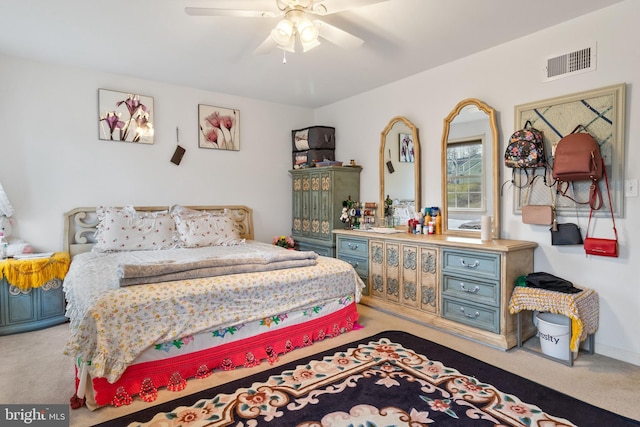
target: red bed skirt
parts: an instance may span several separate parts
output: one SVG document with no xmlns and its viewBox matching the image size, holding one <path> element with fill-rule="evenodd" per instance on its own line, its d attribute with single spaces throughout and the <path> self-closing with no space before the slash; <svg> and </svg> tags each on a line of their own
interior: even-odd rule
<svg viewBox="0 0 640 427">
<path fill-rule="evenodd" d="M 186 388 L 186 379 L 207 377 L 216 370 L 231 370 L 237 367 L 253 367 L 265 360 L 272 364 L 278 360 L 278 355 L 289 352 L 296 348 L 312 345 L 315 342 L 353 330 L 358 317 L 356 302 L 348 306 L 329 315 L 300 324 L 208 349 L 164 360 L 145 362 L 128 367 L 118 381 L 112 384 L 104 378 L 93 378 L 92 383 L 95 402 L 97 406 L 111 405 L 118 406 L 130 404 L 133 397 L 137 396 L 143 400 L 150 402 L 156 400 L 158 388 L 165 387 L 176 392 Z M 79 408 L 82 404 L 75 395 L 71 400 L 72 408 Z M 80 381 L 76 377 L 76 389 Z"/>
</svg>

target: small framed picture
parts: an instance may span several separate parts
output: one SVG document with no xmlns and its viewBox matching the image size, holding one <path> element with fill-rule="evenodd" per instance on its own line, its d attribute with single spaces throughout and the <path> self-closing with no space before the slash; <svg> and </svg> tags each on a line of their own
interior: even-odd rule
<svg viewBox="0 0 640 427">
<path fill-rule="evenodd" d="M 205 105 L 199 104 L 198 109 L 199 141 L 199 147 L 204 148 L 226 150 L 239 151 L 240 147 L 239 132 L 239 110 Z"/>
<path fill-rule="evenodd" d="M 399 133 L 399 161 L 403 162 L 414 163 L 414 145 L 413 138 L 412 134 Z"/>
<path fill-rule="evenodd" d="M 154 120 L 153 116 L 154 110 L 153 97 L 141 95 L 136 93 L 129 93 L 102 89 L 98 89 L 99 123 L 99 139 L 104 140 L 120 141 L 144 144 L 154 144 Z"/>
</svg>

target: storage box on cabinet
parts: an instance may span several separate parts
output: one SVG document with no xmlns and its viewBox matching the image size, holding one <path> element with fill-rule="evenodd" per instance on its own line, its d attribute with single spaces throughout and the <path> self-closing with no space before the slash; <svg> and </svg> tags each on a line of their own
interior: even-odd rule
<svg viewBox="0 0 640 427">
<path fill-rule="evenodd" d="M 304 164 L 309 165 L 313 165 L 318 162 L 325 160 L 335 160 L 335 150 L 317 149 L 311 149 L 307 150 L 298 152 L 293 152 L 292 155 L 293 166 L 299 166 Z"/>
<path fill-rule="evenodd" d="M 314 126 L 297 130 L 292 130 L 292 151 L 295 152 L 318 149 L 329 150 L 335 150 L 335 128 L 326 126 Z"/>
</svg>

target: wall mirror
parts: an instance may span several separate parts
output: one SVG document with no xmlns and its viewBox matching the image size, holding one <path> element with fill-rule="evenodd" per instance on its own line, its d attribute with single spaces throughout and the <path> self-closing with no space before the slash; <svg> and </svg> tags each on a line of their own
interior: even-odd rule
<svg viewBox="0 0 640 427">
<path fill-rule="evenodd" d="M 442 199 L 443 233 L 471 237 L 480 237 L 481 216 L 491 216 L 493 220 L 493 229 L 490 235 L 494 238 L 500 238 L 499 162 L 499 147 L 497 125 L 495 110 L 478 99 L 465 99 L 459 103 L 444 120 L 442 143 Z"/>
<path fill-rule="evenodd" d="M 397 116 L 392 119 L 381 133 L 381 139 L 379 156 L 380 162 L 380 193 L 379 214 L 381 225 L 385 226 L 385 215 L 384 208 L 387 195 L 393 202 L 393 226 L 406 226 L 408 219 L 415 215 L 415 211 L 420 209 L 420 197 L 421 193 L 420 180 L 420 144 L 418 136 L 418 131 L 415 125 L 405 117 Z"/>
</svg>

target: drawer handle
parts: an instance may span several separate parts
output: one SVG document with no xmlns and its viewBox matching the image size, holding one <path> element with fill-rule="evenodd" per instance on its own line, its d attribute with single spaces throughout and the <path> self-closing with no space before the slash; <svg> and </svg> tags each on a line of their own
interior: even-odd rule
<svg viewBox="0 0 640 427">
<path fill-rule="evenodd" d="M 477 268 L 480 264 L 479 260 L 475 260 L 473 264 L 467 264 L 464 259 L 461 258 L 460 260 L 462 265 L 467 268 Z"/>
<path fill-rule="evenodd" d="M 460 307 L 461 312 L 467 317 L 470 318 L 474 319 L 480 316 L 480 314 L 477 310 L 474 315 L 473 315 L 466 313 L 464 307 Z"/>
<path fill-rule="evenodd" d="M 349 261 L 350 264 L 355 268 L 357 268 L 359 266 L 359 262 L 353 262 Z"/>
<path fill-rule="evenodd" d="M 479 286 L 476 285 L 473 289 L 469 289 L 465 288 L 465 284 L 462 282 L 460 282 L 460 286 L 462 291 L 469 293 L 476 293 L 480 290 Z"/>
<path fill-rule="evenodd" d="M 352 250 L 357 250 L 358 248 L 358 244 L 353 244 L 349 242 L 348 241 L 347 246 Z"/>
</svg>

